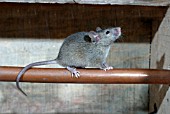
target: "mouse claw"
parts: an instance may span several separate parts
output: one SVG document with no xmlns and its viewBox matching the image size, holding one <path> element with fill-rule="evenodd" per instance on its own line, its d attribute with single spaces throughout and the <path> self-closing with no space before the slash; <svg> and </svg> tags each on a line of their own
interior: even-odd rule
<svg viewBox="0 0 170 114">
<path fill-rule="evenodd" d="M 114 67 L 110 66 L 103 69 L 105 71 L 113 69 L 113 68 Z"/>
<path fill-rule="evenodd" d="M 73 77 L 79 78 L 80 76 L 80 72 L 75 69 L 77 68 L 68 67 L 67 68 L 71 73 L 72 78 L 75 78 Z"/>
<path fill-rule="evenodd" d="M 102 63 L 101 67 L 102 65 L 101 69 L 103 69 L 105 71 L 113 69 L 113 67 L 108 65 L 107 63 Z"/>
<path fill-rule="evenodd" d="M 77 72 L 75 68 L 74 71 L 75 72 L 71 72 L 72 74 L 72 78 L 76 77 L 77 78 L 81 77 L 80 76 L 80 72 L 78 70 Z"/>
</svg>

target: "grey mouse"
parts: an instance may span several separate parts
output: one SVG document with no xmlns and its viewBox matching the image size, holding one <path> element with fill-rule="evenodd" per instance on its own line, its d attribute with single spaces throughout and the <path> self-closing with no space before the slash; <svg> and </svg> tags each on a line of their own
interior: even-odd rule
<svg viewBox="0 0 170 114">
<path fill-rule="evenodd" d="M 24 67 L 19 73 L 16 79 L 16 85 L 19 90 L 25 95 L 27 96 L 25 92 L 20 88 L 19 83 L 20 79 L 25 72 L 30 68 L 34 66 L 46 65 L 51 64 L 58 64 L 62 66 L 67 68 L 71 73 L 72 77 L 76 77 L 76 78 L 80 77 L 80 72 L 75 69 L 78 68 L 83 68 L 90 67 L 99 68 L 105 70 L 114 69 L 106 63 L 106 59 L 109 53 L 110 48 L 114 41 L 119 38 L 120 35 L 121 37 L 121 29 L 120 27 L 116 27 L 104 29 L 102 30 L 99 26 L 98 28 L 97 26 L 96 31 L 84 32 L 79 32 L 72 34 L 66 38 L 65 39 L 61 47 L 60 48 L 59 53 L 56 59 L 52 60 L 43 61 L 32 63 Z"/>
</svg>

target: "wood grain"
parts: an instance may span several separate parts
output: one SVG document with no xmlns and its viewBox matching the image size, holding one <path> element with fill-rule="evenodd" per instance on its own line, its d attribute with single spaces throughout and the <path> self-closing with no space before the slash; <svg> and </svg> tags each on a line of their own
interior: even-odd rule
<svg viewBox="0 0 170 114">
<path fill-rule="evenodd" d="M 113 5 L 115 6 L 109 5 L 94 5 L 72 4 L 37 4 L 15 3 L 0 3 L 0 8 L 1 6 L 0 13 L 0 37 L 17 38 L 64 38 L 73 33 L 80 31 L 87 31 L 94 30 L 98 26 L 105 28 L 113 26 L 120 26 L 122 29 L 123 37 L 125 37 L 124 42 L 136 42 L 140 43 L 145 42 L 150 42 L 153 36 L 158 29 L 159 25 L 162 20 L 167 9 L 167 7 L 159 7 L 137 6 L 129 6 Z"/>
</svg>

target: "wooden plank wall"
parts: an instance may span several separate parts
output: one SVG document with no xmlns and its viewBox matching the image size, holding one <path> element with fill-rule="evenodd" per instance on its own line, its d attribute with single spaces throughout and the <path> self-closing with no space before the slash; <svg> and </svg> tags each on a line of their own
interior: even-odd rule
<svg viewBox="0 0 170 114">
<path fill-rule="evenodd" d="M 94 30 L 98 26 L 105 28 L 109 26 L 121 26 L 123 30 L 123 33 L 125 37 L 124 42 L 140 42 L 138 43 L 150 42 L 150 38 L 153 38 L 150 34 L 156 32 L 163 17 L 166 11 L 167 7 L 158 7 L 136 6 L 123 6 L 115 5 L 117 6 L 107 5 L 80 5 L 76 4 L 72 5 L 68 4 L 24 4 L 4 3 L 0 3 L 0 14 L 4 16 L 0 17 L 1 24 L 0 22 L 1 29 L 0 27 L 0 37 L 17 38 L 64 38 L 71 34 L 75 32 L 82 31 L 87 31 Z"/>
<path fill-rule="evenodd" d="M 154 34 L 157 30 L 162 20 L 167 9 L 167 7 L 155 7 L 133 6 L 89 5 L 67 4 L 27 4 L 5 3 L 0 3 L 0 22 L 0 53 L 1 57 L 0 62 L 1 66 L 23 66 L 35 61 L 52 59 L 56 57 L 60 46 L 64 38 L 70 34 L 80 31 L 87 31 L 94 30 L 98 26 L 104 28 L 112 26 L 118 26 L 122 27 L 123 39 L 115 44 L 112 48 L 108 58 L 108 63 L 118 68 L 149 68 L 150 54 L 150 43 Z M 0 112 L 5 113 L 9 112 L 12 113 L 51 113 L 49 112 L 58 113 L 105 113 L 126 114 L 124 113 L 133 114 L 147 114 L 148 110 L 148 85 L 124 85 L 90 84 L 85 85 L 79 84 L 48 84 L 22 83 L 21 86 L 28 95 L 26 99 L 16 88 L 15 83 L 10 83 L 0 82 Z M 45 66 L 48 67 L 61 67 L 56 65 Z"/>
</svg>

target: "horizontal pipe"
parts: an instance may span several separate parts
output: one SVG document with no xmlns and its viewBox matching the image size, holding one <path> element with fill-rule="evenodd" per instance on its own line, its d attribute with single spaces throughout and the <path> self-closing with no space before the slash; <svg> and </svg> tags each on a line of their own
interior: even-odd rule
<svg viewBox="0 0 170 114">
<path fill-rule="evenodd" d="M 71 77 L 71 73 L 67 70 L 63 68 L 31 68 L 22 76 L 21 81 L 23 82 L 27 82 L 46 83 L 85 83 L 92 84 L 96 83 L 101 84 L 170 84 L 170 71 L 168 70 L 144 69 L 115 69 L 106 71 L 97 69 L 78 69 L 76 70 L 80 71 L 80 78 L 73 78 Z M 0 67 L 0 81 L 15 82 L 16 80 L 16 78 L 19 72 L 22 68 L 20 67 Z"/>
</svg>

